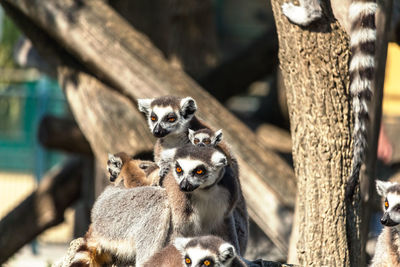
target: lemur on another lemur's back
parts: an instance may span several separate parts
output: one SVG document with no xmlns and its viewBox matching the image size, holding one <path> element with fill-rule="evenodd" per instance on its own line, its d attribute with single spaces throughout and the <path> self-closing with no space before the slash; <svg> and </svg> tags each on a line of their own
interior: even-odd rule
<svg viewBox="0 0 400 267">
<path fill-rule="evenodd" d="M 384 198 L 383 210 L 384 212 L 380 222 L 384 225 L 382 232 L 379 236 L 376 244 L 375 253 L 370 266 L 373 267 L 400 267 L 400 184 L 396 183 L 387 182 L 376 180 L 376 186 L 378 194 Z"/>
<path fill-rule="evenodd" d="M 144 267 L 192 267 L 243 267 L 247 265 L 238 257 L 234 248 L 231 244 L 216 236 L 200 236 L 202 237 L 181 238 L 177 238 L 170 244 L 152 256 L 144 265 Z"/>
<path fill-rule="evenodd" d="M 140 111 L 146 114 L 147 119 L 150 130 L 157 139 L 154 151 L 154 156 L 155 162 L 160 166 L 160 183 L 162 184 L 163 178 L 168 171 L 170 165 L 171 159 L 175 153 L 175 149 L 184 146 L 190 142 L 188 137 L 189 133 L 189 129 L 196 131 L 207 128 L 210 128 L 196 117 L 197 105 L 194 99 L 190 97 L 181 98 L 174 96 L 165 96 L 153 99 L 138 99 L 138 107 Z M 236 228 L 238 235 L 240 247 L 238 253 L 243 254 L 247 248 L 248 230 L 248 217 L 246 204 L 240 186 L 239 173 L 237 161 L 224 142 L 220 142 L 218 146 L 228 159 L 231 177 L 227 177 L 224 179 L 234 179 L 239 186 L 238 202 L 234 211 L 234 216 Z"/>
<path fill-rule="evenodd" d="M 157 186 L 143 186 L 132 188 L 127 188 L 119 186 L 108 186 L 96 201 L 92 210 L 92 223 L 85 239 L 87 244 L 78 250 L 73 263 L 83 266 L 97 266 L 95 260 L 100 258 L 110 260 L 111 256 L 106 257 L 103 255 L 112 255 L 124 264 L 130 264 L 136 261 L 136 266 L 140 267 L 151 255 L 160 250 L 171 240 L 180 236 L 217 235 L 232 243 L 239 249 L 233 216 L 229 210 L 234 193 L 237 189 L 233 179 L 224 179 L 228 172 L 226 156 L 213 147 L 197 147 L 191 145 L 177 149 L 173 160 L 174 168 L 165 176 L 164 188 Z M 110 262 L 101 262 L 105 264 Z"/>
<path fill-rule="evenodd" d="M 116 154 L 109 154 L 108 156 L 107 169 L 110 175 L 110 182 L 112 182 L 116 185 L 122 183 L 126 188 L 130 188 L 138 186 L 154 185 L 158 185 L 159 181 L 158 166 L 155 162 L 135 159 L 132 158 L 124 152 L 120 152 Z"/>
<path fill-rule="evenodd" d="M 368 104 L 372 95 L 372 84 L 375 64 L 374 60 L 376 36 L 375 15 L 377 8 L 376 0 L 353 0 L 349 7 L 349 18 L 351 26 L 350 34 L 350 40 L 351 56 L 349 69 L 350 75 L 350 92 L 352 99 L 352 106 L 354 119 L 353 140 L 353 147 L 352 172 L 349 178 L 346 190 L 346 195 L 351 197 L 358 182 L 361 166 L 364 160 L 367 147 L 367 136 L 369 116 L 368 115 Z M 282 10 L 285 16 L 292 22 L 302 26 L 306 26 L 322 17 L 322 10 L 319 0 L 299 0 L 299 7 L 290 2 L 282 5 Z"/>
</svg>

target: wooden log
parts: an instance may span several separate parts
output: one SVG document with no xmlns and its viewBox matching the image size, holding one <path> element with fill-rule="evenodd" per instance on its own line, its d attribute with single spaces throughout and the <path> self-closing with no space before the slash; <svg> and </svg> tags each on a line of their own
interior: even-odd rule
<svg viewBox="0 0 400 267">
<path fill-rule="evenodd" d="M 90 145 L 76 123 L 72 119 L 62 118 L 50 115 L 45 115 L 42 119 L 39 124 L 38 135 L 39 142 L 45 147 L 49 149 L 53 149 L 62 150 L 66 152 L 82 154 L 90 156 L 94 155 L 93 154 Z"/>
<path fill-rule="evenodd" d="M 231 96 L 244 91 L 251 83 L 264 77 L 267 75 L 275 72 L 278 64 L 278 42 L 276 34 L 276 30 L 274 27 L 267 31 L 245 48 L 237 54 L 216 67 L 199 80 L 199 84 L 206 89 L 217 99 L 222 102 L 226 101 Z"/>
<path fill-rule="evenodd" d="M 270 124 L 263 124 L 256 128 L 256 134 L 258 139 L 260 143 L 262 143 L 267 147 L 272 150 L 277 152 L 291 154 L 292 150 L 292 145 L 290 133 L 280 128 Z"/>
<path fill-rule="evenodd" d="M 61 167 L 57 167 L 48 172 L 40 183 L 37 189 L 20 204 L 0 221 L 0 265 L 4 262 L 24 245 L 35 238 L 39 234 L 51 227 L 63 222 L 65 209 L 80 197 L 80 193 L 83 163 L 82 159 L 71 159 Z"/>
<path fill-rule="evenodd" d="M 17 1 L 2 1 L 11 5 L 20 10 L 60 43 L 96 75 L 120 92 L 113 91 L 108 87 L 101 86 L 86 73 L 61 69 L 61 83 L 73 108 L 75 117 L 82 130 L 92 146 L 96 156 L 101 162 L 105 162 L 106 152 L 111 152 L 114 144 L 125 149 L 144 146 L 148 139 L 148 130 L 142 116 L 135 123 L 123 117 L 137 113 L 126 99 L 150 98 L 168 94 L 183 95 L 191 95 L 197 100 L 199 108 L 199 116 L 213 127 L 223 129 L 227 142 L 231 144 L 233 152 L 237 155 L 241 169 L 242 188 L 248 205 L 249 214 L 285 255 L 287 251 L 286 241 L 282 233 L 286 231 L 278 212 L 293 205 L 296 192 L 296 185 L 292 169 L 285 161 L 258 142 L 255 134 L 224 108 L 212 97 L 181 71 L 171 68 L 156 48 L 142 35 L 134 30 L 107 5 L 100 1 L 77 2 L 70 0 L 61 2 L 53 0 L 41 1 L 15 0 Z M 121 129 L 131 129 L 132 136 L 121 135 Z M 118 114 L 119 111 L 123 114 L 117 120 L 109 114 Z M 146 130 L 142 132 L 143 140 L 136 134 L 142 128 Z M 130 143 L 139 139 L 140 143 Z"/>
</svg>

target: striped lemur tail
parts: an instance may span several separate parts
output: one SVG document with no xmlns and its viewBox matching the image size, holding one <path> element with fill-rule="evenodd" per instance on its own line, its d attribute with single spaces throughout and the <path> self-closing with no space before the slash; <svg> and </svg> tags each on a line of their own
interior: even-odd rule
<svg viewBox="0 0 400 267">
<path fill-rule="evenodd" d="M 372 95 L 372 84 L 375 64 L 374 61 L 376 35 L 375 16 L 377 5 L 375 0 L 353 0 L 349 7 L 349 20 L 351 27 L 350 34 L 350 47 L 352 54 L 349 67 L 350 77 L 350 93 L 352 100 L 352 106 L 354 119 L 353 140 L 353 147 L 352 170 L 346 186 L 346 196 L 352 198 L 355 188 L 359 181 L 360 169 L 365 157 L 365 153 L 367 148 L 367 137 L 369 117 L 368 112 L 368 104 Z M 291 3 L 286 3 L 282 5 L 282 10 L 285 16 L 292 22 L 302 26 L 306 26 L 322 17 L 322 11 L 319 0 L 299 0 L 299 7 Z"/>
<path fill-rule="evenodd" d="M 350 75 L 350 94 L 352 98 L 352 102 L 354 119 L 353 140 L 353 148 L 352 171 L 346 187 L 346 196 L 352 198 L 355 188 L 359 181 L 360 169 L 365 157 L 367 146 L 367 138 L 369 118 L 368 108 L 368 104 L 371 99 L 372 93 L 372 86 L 375 64 L 374 60 L 375 52 L 376 32 L 375 17 L 377 6 L 376 1 L 372 0 L 353 0 L 349 9 L 349 17 L 351 25 L 350 40 L 350 45 L 352 56 L 349 69 Z"/>
</svg>

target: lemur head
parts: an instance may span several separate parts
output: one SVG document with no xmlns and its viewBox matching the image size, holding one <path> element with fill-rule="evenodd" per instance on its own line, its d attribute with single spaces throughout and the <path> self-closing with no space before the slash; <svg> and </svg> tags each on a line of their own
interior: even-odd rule
<svg viewBox="0 0 400 267">
<path fill-rule="evenodd" d="M 396 183 L 386 182 L 378 180 L 377 179 L 376 184 L 377 191 L 379 195 L 385 198 L 383 207 L 384 211 L 383 217 L 381 219 L 381 223 L 386 226 L 396 226 L 400 224 L 400 184 Z"/>
<path fill-rule="evenodd" d="M 197 109 L 196 101 L 190 97 L 181 98 L 173 96 L 165 96 L 153 99 L 138 99 L 138 106 L 140 111 L 146 114 L 149 126 L 151 131 L 155 137 L 160 138 L 172 133 L 180 133 L 186 130 L 188 126 L 187 125 L 194 115 Z"/>
<path fill-rule="evenodd" d="M 113 154 L 108 153 L 107 169 L 110 175 L 109 179 L 110 179 L 111 182 L 115 182 L 115 181 L 119 175 L 120 174 L 123 163 L 124 155 L 118 154 L 113 155 Z"/>
<path fill-rule="evenodd" d="M 173 170 L 173 174 L 182 191 L 187 192 L 191 192 L 198 188 L 203 189 L 211 187 L 221 178 L 224 173 L 227 162 L 226 156 L 213 147 L 198 147 L 191 144 L 184 146 L 177 149 L 172 164 Z"/>
<path fill-rule="evenodd" d="M 206 128 L 195 131 L 188 129 L 189 133 L 188 134 L 189 139 L 193 145 L 200 146 L 217 146 L 222 140 L 223 135 L 222 133 L 222 129 L 219 130 L 215 132 L 210 129 Z"/>
<path fill-rule="evenodd" d="M 226 242 L 220 238 L 215 236 L 200 236 L 202 237 L 188 238 L 182 238 L 182 237 L 174 239 L 174 245 L 181 254 L 183 261 L 183 266 L 192 267 L 229 267 L 236 256 L 236 253 L 234 248 L 231 244 Z"/>
</svg>

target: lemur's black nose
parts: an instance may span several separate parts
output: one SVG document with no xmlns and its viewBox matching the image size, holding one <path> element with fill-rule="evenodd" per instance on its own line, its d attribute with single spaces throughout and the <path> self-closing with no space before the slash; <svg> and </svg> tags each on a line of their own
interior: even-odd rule
<svg viewBox="0 0 400 267">
<path fill-rule="evenodd" d="M 387 226 L 389 227 L 398 225 L 399 223 L 396 222 L 391 219 L 388 213 L 384 213 L 384 214 L 380 221 L 381 221 L 382 225 Z"/>
<path fill-rule="evenodd" d="M 164 129 L 158 124 L 159 125 L 156 125 L 153 131 L 153 135 L 156 137 L 160 138 L 165 136 L 169 133 Z"/>
<path fill-rule="evenodd" d="M 191 192 L 198 188 L 198 185 L 193 185 L 185 179 L 183 180 L 182 180 L 179 186 L 180 186 L 181 191 L 186 192 Z"/>
</svg>

